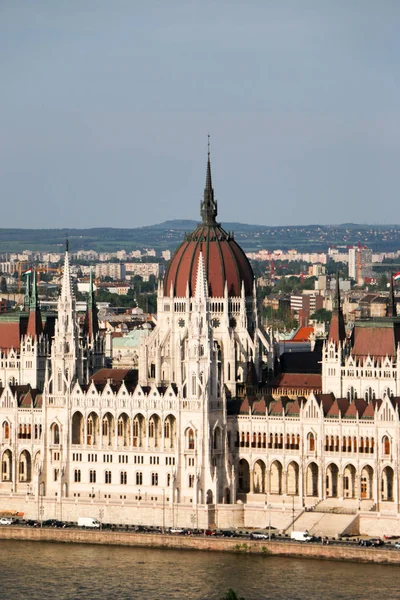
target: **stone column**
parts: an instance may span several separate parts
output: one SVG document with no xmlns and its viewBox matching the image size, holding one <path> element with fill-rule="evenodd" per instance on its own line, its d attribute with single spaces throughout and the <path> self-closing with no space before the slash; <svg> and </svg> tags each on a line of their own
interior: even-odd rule
<svg viewBox="0 0 400 600">
<path fill-rule="evenodd" d="M 338 476 L 338 488 L 337 492 L 338 494 L 338 498 L 343 500 L 344 496 L 344 477 L 342 473 L 339 473 Z"/>
<path fill-rule="evenodd" d="M 319 483 L 318 498 L 324 500 L 326 499 L 326 471 L 324 465 L 319 465 Z"/>
<path fill-rule="evenodd" d="M 250 483 L 250 493 L 253 494 L 254 492 L 254 469 L 249 469 Z"/>
<path fill-rule="evenodd" d="M 282 495 L 287 496 L 288 492 L 288 472 L 286 471 L 282 471 Z"/>
<path fill-rule="evenodd" d="M 300 462 L 299 473 L 299 483 L 298 481 L 299 496 L 301 500 L 302 504 L 302 506 L 304 505 L 305 489 L 304 485 L 305 479 L 303 464 L 304 463 Z"/>
<path fill-rule="evenodd" d="M 265 492 L 266 494 L 270 494 L 271 492 L 271 472 L 268 468 L 265 473 Z"/>
</svg>

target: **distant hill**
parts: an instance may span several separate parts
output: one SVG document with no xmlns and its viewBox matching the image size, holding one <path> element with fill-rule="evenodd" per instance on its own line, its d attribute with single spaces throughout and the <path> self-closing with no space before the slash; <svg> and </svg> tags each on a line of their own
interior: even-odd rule
<svg viewBox="0 0 400 600">
<path fill-rule="evenodd" d="M 189 220 L 171 220 L 154 225 L 130 229 L 120 228 L 62 229 L 0 229 L 0 254 L 25 250 L 58 251 L 64 248 L 67 235 L 70 242 L 71 251 L 81 250 L 114 251 L 118 249 L 130 250 L 144 248 L 167 249 L 174 250 L 184 237 L 184 233 L 192 231 L 197 225 L 199 221 Z M 301 251 L 326 252 L 329 246 L 335 245 L 345 247 L 360 242 L 371 247 L 375 251 L 392 251 L 400 248 L 400 226 L 369 225 L 348 223 L 341 225 L 321 225 L 313 224 L 301 226 L 269 226 L 230 222 L 221 224 L 225 230 L 234 232 L 236 240 L 241 244 L 245 251 L 256 251 L 263 248 L 272 250 L 279 248 L 283 250 L 295 248 Z"/>
</svg>

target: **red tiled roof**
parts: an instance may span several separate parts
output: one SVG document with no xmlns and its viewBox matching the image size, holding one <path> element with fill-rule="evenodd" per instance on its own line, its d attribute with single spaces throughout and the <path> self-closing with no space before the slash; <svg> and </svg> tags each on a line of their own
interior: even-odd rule
<svg viewBox="0 0 400 600">
<path fill-rule="evenodd" d="M 286 414 L 290 416 L 291 415 L 299 415 L 300 413 L 300 405 L 299 400 L 297 397 L 293 402 L 289 401 L 286 406 Z"/>
<path fill-rule="evenodd" d="M 125 380 L 132 381 L 137 379 L 137 371 L 132 369 L 112 369 L 103 368 L 98 371 L 89 378 L 96 384 L 102 384 L 107 383 L 107 380 L 111 380 L 115 383 L 121 382 Z"/>
<path fill-rule="evenodd" d="M 34 310 L 30 310 L 27 331 L 27 335 L 29 335 L 33 338 L 38 337 L 42 334 L 43 330 L 43 325 L 40 311 L 39 307 Z"/>
<path fill-rule="evenodd" d="M 377 406 L 372 403 L 369 403 L 366 407 L 362 415 L 362 418 L 374 418 L 375 414 L 375 409 L 376 411 Z"/>
<path fill-rule="evenodd" d="M 246 414 L 249 412 L 250 408 L 249 400 L 247 396 L 242 400 L 239 411 L 240 414 Z"/>
<path fill-rule="evenodd" d="M 270 412 L 270 414 L 277 414 L 282 415 L 284 411 L 284 407 L 282 402 L 282 398 L 280 398 L 274 402 L 271 402 L 269 406 Z"/>
<path fill-rule="evenodd" d="M 353 341 L 352 354 L 356 357 L 365 357 L 369 355 L 377 357 L 386 357 L 384 356 L 394 357 L 396 352 L 396 341 L 395 332 L 392 327 L 358 327 L 356 325 L 353 332 Z"/>
<path fill-rule="evenodd" d="M 322 388 L 322 379 L 321 374 L 305 373 L 280 373 L 275 379 L 273 385 L 275 387 L 290 389 L 306 389 L 313 390 Z"/>
<path fill-rule="evenodd" d="M 217 224 L 210 225 L 201 224 L 177 249 L 168 266 L 164 280 L 164 294 L 170 295 L 171 284 L 174 296 L 185 297 L 188 285 L 190 294 L 195 294 L 199 254 L 202 253 L 210 297 L 223 297 L 226 282 L 229 296 L 240 296 L 242 283 L 244 284 L 246 296 L 251 295 L 253 290 L 253 271 L 247 258 L 240 246 Z"/>
<path fill-rule="evenodd" d="M 308 327 L 303 326 L 297 331 L 295 335 L 290 341 L 291 342 L 300 342 L 309 341 L 311 335 L 314 331 L 314 328 L 310 326 Z"/>
<path fill-rule="evenodd" d="M 324 413 L 324 415 L 327 415 L 335 401 L 334 395 L 331 393 L 329 394 L 319 394 L 316 396 L 317 400 L 322 407 L 322 409 Z"/>
<path fill-rule="evenodd" d="M 18 349 L 20 348 L 20 341 L 21 337 L 20 322 L 0 322 L 0 348 L 3 350 L 10 350 L 11 348 Z"/>
<path fill-rule="evenodd" d="M 345 327 L 343 315 L 341 311 L 335 310 L 332 315 L 328 339 L 336 344 L 344 341 L 346 337 L 345 331 Z"/>
<path fill-rule="evenodd" d="M 252 408 L 252 413 L 254 414 L 258 414 L 265 415 L 266 413 L 266 404 L 265 399 L 266 398 L 262 397 L 254 401 Z"/>
</svg>

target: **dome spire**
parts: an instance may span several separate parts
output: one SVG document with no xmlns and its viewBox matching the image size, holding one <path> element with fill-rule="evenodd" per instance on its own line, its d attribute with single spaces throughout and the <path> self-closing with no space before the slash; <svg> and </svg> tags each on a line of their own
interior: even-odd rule
<svg viewBox="0 0 400 600">
<path fill-rule="evenodd" d="M 203 200 L 201 204 L 201 211 L 202 223 L 205 225 L 212 225 L 216 224 L 217 208 L 217 204 L 214 198 L 214 191 L 212 185 L 211 167 L 210 154 L 210 136 L 208 133 L 208 156 L 207 160 L 206 181 L 204 192 Z"/>
</svg>

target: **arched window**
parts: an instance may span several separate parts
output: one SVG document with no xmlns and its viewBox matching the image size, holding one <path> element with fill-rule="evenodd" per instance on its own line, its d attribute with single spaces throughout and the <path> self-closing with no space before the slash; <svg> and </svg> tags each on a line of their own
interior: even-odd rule
<svg viewBox="0 0 400 600">
<path fill-rule="evenodd" d="M 167 439 L 169 439 L 171 434 L 170 429 L 170 423 L 167 419 L 164 424 L 164 437 Z"/>
<path fill-rule="evenodd" d="M 195 444 L 195 442 L 194 433 L 192 429 L 189 429 L 187 434 L 188 442 L 188 449 L 190 450 L 194 450 Z"/>
<path fill-rule="evenodd" d="M 60 370 L 58 371 L 57 380 L 57 390 L 58 392 L 62 392 L 63 391 L 62 386 L 62 374 Z"/>
<path fill-rule="evenodd" d="M 309 433 L 308 438 L 309 451 L 312 452 L 316 451 L 315 450 L 315 438 L 313 433 Z"/>
<path fill-rule="evenodd" d="M 108 434 L 108 420 L 105 416 L 102 421 L 102 434 L 103 436 L 107 436 Z"/>
<path fill-rule="evenodd" d="M 118 426 L 118 436 L 123 436 L 124 434 L 124 420 L 121 418 L 119 418 L 117 428 Z"/>
<path fill-rule="evenodd" d="M 4 420 L 3 425 L 3 439 L 8 440 L 10 437 L 10 427 L 8 422 Z"/>
<path fill-rule="evenodd" d="M 120 476 L 120 482 L 122 485 L 126 485 L 127 483 L 127 472 L 125 471 L 121 471 Z"/>
<path fill-rule="evenodd" d="M 388 455 L 390 455 L 390 441 L 388 437 L 389 436 L 384 436 L 383 441 L 383 454 Z"/>
<path fill-rule="evenodd" d="M 195 374 L 192 374 L 192 395 L 196 395 L 196 391 L 197 379 Z"/>
<path fill-rule="evenodd" d="M 58 424 L 54 424 L 53 427 L 53 443 L 54 445 L 58 445 L 60 443 L 59 434 L 59 428 Z"/>
</svg>

